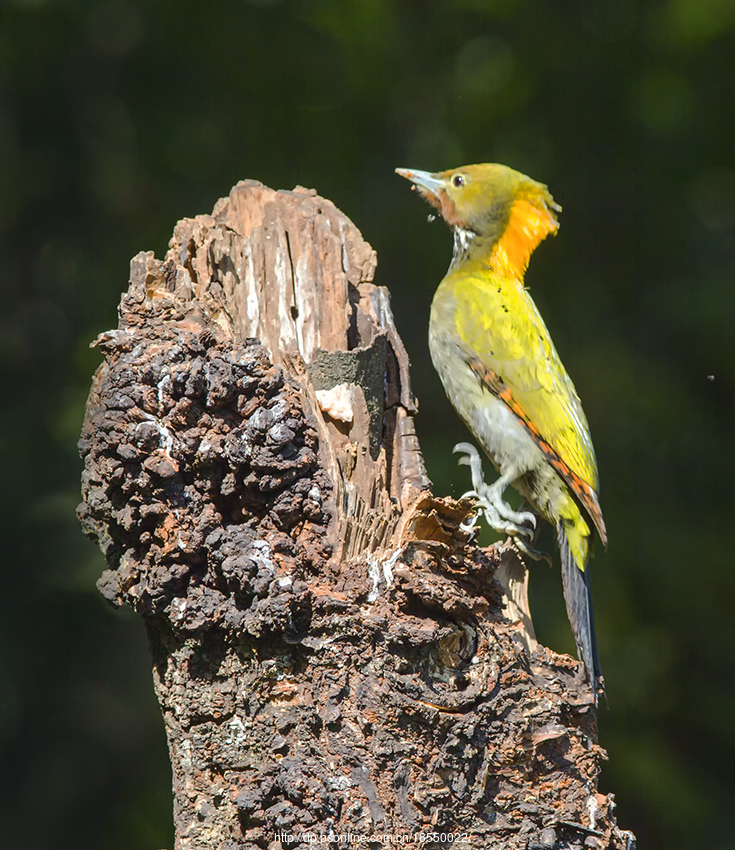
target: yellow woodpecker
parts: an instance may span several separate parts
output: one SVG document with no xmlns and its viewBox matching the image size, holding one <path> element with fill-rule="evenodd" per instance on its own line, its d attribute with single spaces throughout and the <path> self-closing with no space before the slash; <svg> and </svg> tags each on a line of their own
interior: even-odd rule
<svg viewBox="0 0 735 850">
<path fill-rule="evenodd" d="M 608 541 L 598 498 L 598 470 L 587 421 L 575 389 L 555 349 L 547 329 L 523 282 L 530 255 L 542 240 L 559 229 L 555 213 L 560 210 L 545 186 L 501 164 L 480 164 L 434 173 L 397 168 L 440 213 L 454 233 L 454 255 L 448 271 L 437 290 L 431 306 L 429 343 L 432 360 L 453 406 L 500 472 L 492 486 L 484 483 L 479 455 L 470 443 L 455 446 L 472 470 L 473 495 L 492 528 L 512 535 L 525 552 L 535 533 L 536 518 L 532 512 L 514 511 L 504 498 L 505 488 L 511 483 L 537 512 L 555 526 L 561 555 L 565 601 L 578 652 L 596 699 L 601 676 L 595 638 L 588 565 L 591 530 L 581 508 L 592 521 L 605 545 Z"/>
</svg>

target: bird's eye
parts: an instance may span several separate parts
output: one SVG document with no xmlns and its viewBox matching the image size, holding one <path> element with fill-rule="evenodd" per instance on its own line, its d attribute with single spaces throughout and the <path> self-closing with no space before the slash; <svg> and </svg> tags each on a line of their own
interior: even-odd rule
<svg viewBox="0 0 735 850">
<path fill-rule="evenodd" d="M 460 174 L 456 174 L 452 179 L 452 185 L 457 188 L 463 186 L 465 183 L 465 178 Z"/>
</svg>

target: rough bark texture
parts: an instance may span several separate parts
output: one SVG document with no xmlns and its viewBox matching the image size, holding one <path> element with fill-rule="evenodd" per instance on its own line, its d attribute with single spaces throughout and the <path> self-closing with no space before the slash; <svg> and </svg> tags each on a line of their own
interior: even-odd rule
<svg viewBox="0 0 735 850">
<path fill-rule="evenodd" d="M 601 759 L 593 701 L 577 662 L 536 645 L 527 613 L 524 567 L 511 547 L 479 549 L 462 526 L 472 505 L 432 497 L 415 434 L 406 354 L 393 325 L 387 292 L 371 284 L 376 257 L 352 223 L 329 202 L 308 191 L 276 192 L 252 181 L 241 183 L 208 215 L 178 223 L 164 261 L 142 253 L 132 260 L 130 286 L 121 303 L 119 328 L 98 338 L 106 359 L 95 376 L 80 445 L 85 464 L 80 515 L 85 530 L 99 541 L 109 564 L 98 585 L 110 602 L 131 605 L 147 623 L 154 660 L 154 680 L 166 727 L 173 769 L 176 850 L 300 847 L 332 834 L 332 845 L 410 843 L 429 848 L 630 848 L 633 837 L 615 826 L 612 797 L 596 793 Z"/>
</svg>

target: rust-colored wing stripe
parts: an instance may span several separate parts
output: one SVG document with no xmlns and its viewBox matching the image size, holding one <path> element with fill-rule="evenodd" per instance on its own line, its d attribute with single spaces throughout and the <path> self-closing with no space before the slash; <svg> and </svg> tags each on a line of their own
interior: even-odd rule
<svg viewBox="0 0 735 850">
<path fill-rule="evenodd" d="M 577 475 L 542 436 L 533 422 L 529 418 L 520 404 L 513 396 L 510 389 L 499 375 L 476 358 L 469 358 L 468 364 L 479 380 L 492 394 L 504 402 L 516 416 L 543 453 L 549 462 L 565 481 L 585 508 L 594 522 L 603 544 L 607 546 L 607 534 L 597 494 L 594 489 Z"/>
</svg>

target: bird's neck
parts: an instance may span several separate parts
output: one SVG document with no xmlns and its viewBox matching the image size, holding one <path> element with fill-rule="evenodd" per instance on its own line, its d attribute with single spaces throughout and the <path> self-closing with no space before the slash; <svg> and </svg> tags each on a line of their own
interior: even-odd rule
<svg viewBox="0 0 735 850">
<path fill-rule="evenodd" d="M 558 224 L 552 213 L 544 204 L 542 209 L 522 198 L 513 203 L 503 230 L 484 234 L 454 225 L 454 252 L 450 269 L 455 269 L 470 262 L 483 264 L 504 277 L 522 281 L 531 255 L 539 243 L 550 233 L 555 233 L 558 228 Z"/>
<path fill-rule="evenodd" d="M 454 226 L 453 231 L 454 241 L 452 261 L 450 265 L 450 270 L 458 268 L 482 253 L 482 249 L 481 244 L 487 240 L 472 230 L 466 229 L 459 226 Z"/>
</svg>

